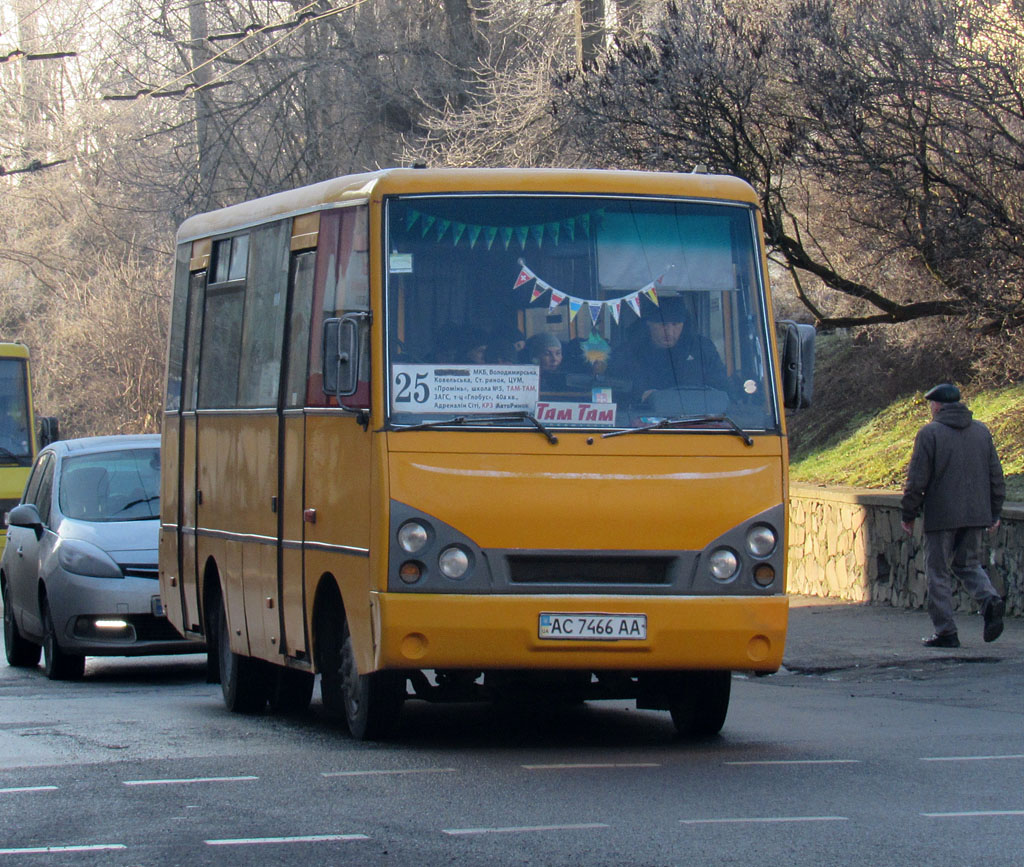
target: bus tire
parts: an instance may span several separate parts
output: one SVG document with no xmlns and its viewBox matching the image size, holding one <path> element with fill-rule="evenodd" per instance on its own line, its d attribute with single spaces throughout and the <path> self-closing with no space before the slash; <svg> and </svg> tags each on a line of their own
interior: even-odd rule
<svg viewBox="0 0 1024 867">
<path fill-rule="evenodd" d="M 324 706 L 329 717 L 335 720 L 344 720 L 352 737 L 358 740 L 377 740 L 385 738 L 394 731 L 405 695 L 406 674 L 387 671 L 363 675 L 358 672 L 350 631 L 339 602 L 328 603 L 321 609 L 317 632 L 318 662 L 321 674 L 321 693 Z"/>
<path fill-rule="evenodd" d="M 42 601 L 42 615 L 44 635 L 43 651 L 44 671 L 47 677 L 52 680 L 79 680 L 84 676 L 85 657 L 81 655 L 74 655 L 66 653 L 60 646 L 47 600 L 44 597 Z"/>
<path fill-rule="evenodd" d="M 39 645 L 29 641 L 21 635 L 14 618 L 13 608 L 10 602 L 7 585 L 3 584 L 2 597 L 4 610 L 3 625 L 6 658 L 10 666 L 31 668 L 38 664 L 42 649 Z"/>
<path fill-rule="evenodd" d="M 678 673 L 667 700 L 673 722 L 679 734 L 689 738 L 704 738 L 716 736 L 723 727 L 728 710 L 731 690 L 731 671 L 695 671 Z"/>
<path fill-rule="evenodd" d="M 277 713 L 302 713 L 309 707 L 314 686 L 315 676 L 310 672 L 278 666 L 274 666 L 275 670 L 270 689 L 269 702 L 271 709 Z"/>
<path fill-rule="evenodd" d="M 263 709 L 267 701 L 266 675 L 262 661 L 235 653 L 230 648 L 230 637 L 225 607 L 222 600 L 217 615 L 217 650 L 221 688 L 226 707 L 233 713 L 257 713 Z"/>
</svg>

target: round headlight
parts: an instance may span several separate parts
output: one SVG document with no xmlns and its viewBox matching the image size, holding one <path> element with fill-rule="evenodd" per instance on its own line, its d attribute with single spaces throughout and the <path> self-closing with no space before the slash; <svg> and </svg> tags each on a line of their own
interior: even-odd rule
<svg viewBox="0 0 1024 867">
<path fill-rule="evenodd" d="M 747 549 L 754 557 L 765 557 L 771 554 L 777 543 L 776 531 L 767 525 L 757 525 L 749 529 L 746 538 Z"/>
<path fill-rule="evenodd" d="M 420 523 L 413 521 L 409 521 L 401 526 L 398 531 L 397 536 L 399 544 L 404 551 L 411 554 L 415 553 L 422 549 L 427 543 L 429 536 L 427 529 Z"/>
<path fill-rule="evenodd" d="M 724 582 L 733 579 L 739 570 L 739 561 L 736 554 L 732 551 L 726 548 L 721 548 L 714 551 L 709 558 L 709 567 L 712 575 L 716 580 Z"/>
<path fill-rule="evenodd" d="M 439 556 L 438 563 L 441 572 L 447 577 L 453 579 L 458 579 L 464 576 L 468 570 L 470 565 L 469 555 L 462 549 L 454 546 L 444 549 Z"/>
</svg>

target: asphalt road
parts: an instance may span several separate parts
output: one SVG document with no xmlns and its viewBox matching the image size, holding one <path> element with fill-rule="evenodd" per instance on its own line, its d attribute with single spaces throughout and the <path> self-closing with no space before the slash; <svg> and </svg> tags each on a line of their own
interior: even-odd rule
<svg viewBox="0 0 1024 867">
<path fill-rule="evenodd" d="M 487 705 L 434 706 L 409 702 L 396 740 L 385 745 L 353 742 L 324 719 L 318 702 L 302 717 L 234 716 L 223 709 L 218 687 L 204 684 L 202 657 L 89 661 L 83 683 L 51 683 L 41 672 L 0 667 L 0 865 L 348 864 L 435 865 L 929 864 L 1024 865 L 1024 668 L 1014 659 L 963 660 L 939 656 L 903 665 L 881 665 L 734 679 L 732 707 L 721 738 L 696 743 L 677 740 L 668 714 L 638 710 L 621 701 L 507 717 Z"/>
</svg>

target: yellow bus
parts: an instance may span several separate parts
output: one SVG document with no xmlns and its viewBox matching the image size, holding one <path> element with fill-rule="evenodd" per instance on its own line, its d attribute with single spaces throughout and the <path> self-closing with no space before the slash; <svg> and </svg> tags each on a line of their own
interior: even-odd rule
<svg viewBox="0 0 1024 867">
<path fill-rule="evenodd" d="M 37 450 L 34 424 L 28 347 L 19 343 L 0 342 L 0 523 L 0 554 L 6 545 L 6 514 L 19 502 Z"/>
<path fill-rule="evenodd" d="M 727 176 L 586 170 L 436 169 L 413 167 L 342 177 L 192 217 L 178 231 L 162 450 L 160 576 L 163 604 L 177 629 L 210 645 L 210 674 L 234 712 L 306 707 L 318 673 L 324 707 L 360 739 L 389 734 L 405 700 L 624 699 L 669 712 L 681 733 L 717 733 L 726 719 L 732 670 L 774 672 L 781 664 L 788 618 L 785 578 L 787 458 L 783 405 L 807 403 L 814 328 L 787 324 L 783 364 L 771 310 L 757 197 L 744 181 Z"/>
</svg>

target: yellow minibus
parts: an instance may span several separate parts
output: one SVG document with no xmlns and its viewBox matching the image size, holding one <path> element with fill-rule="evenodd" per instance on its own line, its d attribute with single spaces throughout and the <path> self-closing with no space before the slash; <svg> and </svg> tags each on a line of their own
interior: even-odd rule
<svg viewBox="0 0 1024 867">
<path fill-rule="evenodd" d="M 6 543 L 7 513 L 19 502 L 36 453 L 28 348 L 21 343 L 0 342 L 0 523 L 0 554 Z"/>
<path fill-rule="evenodd" d="M 774 672 L 781 664 L 788 618 L 785 584 L 787 454 L 783 405 L 806 405 L 812 386 L 813 327 L 773 323 L 757 195 L 744 180 L 712 174 L 543 169 L 435 169 L 412 167 L 342 177 L 192 217 L 179 227 L 162 435 L 160 577 L 163 605 L 180 632 L 208 643 L 211 680 L 220 681 L 227 707 L 239 712 L 306 707 L 318 673 L 324 707 L 358 738 L 380 738 L 392 731 L 405 700 L 623 700 L 670 712 L 679 732 L 716 734 L 726 720 L 732 671 Z"/>
</svg>

